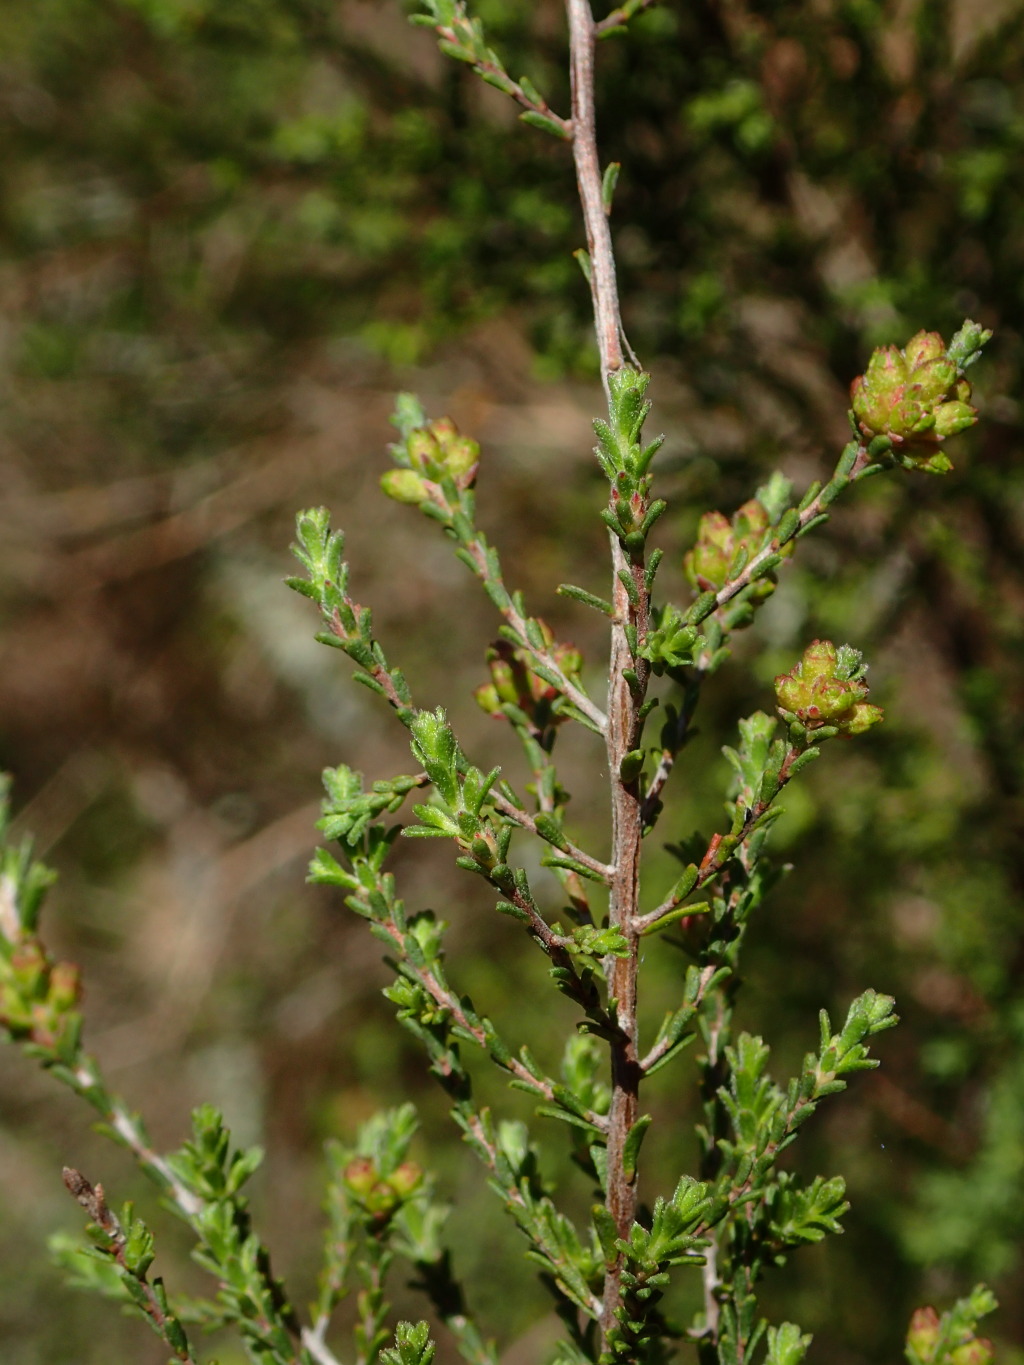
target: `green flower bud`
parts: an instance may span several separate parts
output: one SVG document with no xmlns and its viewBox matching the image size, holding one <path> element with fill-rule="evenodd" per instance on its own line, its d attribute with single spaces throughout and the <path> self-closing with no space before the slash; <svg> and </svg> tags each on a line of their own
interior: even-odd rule
<svg viewBox="0 0 1024 1365">
<path fill-rule="evenodd" d="M 459 437 L 448 444 L 444 450 L 444 464 L 457 485 L 475 469 L 479 461 L 480 448 L 477 442 L 467 437 Z"/>
<path fill-rule="evenodd" d="M 755 536 L 761 538 L 770 525 L 768 510 L 756 499 L 750 499 L 737 510 L 732 521 L 733 538 L 738 538 L 743 541 Z"/>
<path fill-rule="evenodd" d="M 443 417 L 410 431 L 402 443 L 391 448 L 397 463 L 403 468 L 386 476 L 382 483 L 385 492 L 398 501 L 421 504 L 426 498 L 423 481 L 440 482 L 447 474 L 461 489 L 472 487 L 480 455 L 478 443 L 460 434 L 451 418 Z"/>
<path fill-rule="evenodd" d="M 403 1199 L 407 1198 L 421 1185 L 423 1178 L 423 1169 L 416 1163 L 408 1161 L 398 1166 L 388 1178 L 388 1183 L 396 1194 Z"/>
<path fill-rule="evenodd" d="M 970 1341 L 962 1344 L 952 1351 L 949 1358 L 952 1365 L 989 1365 L 994 1356 L 994 1350 L 991 1340 L 975 1338 Z"/>
<path fill-rule="evenodd" d="M 705 590 L 721 588 L 725 582 L 731 557 L 732 533 L 729 521 L 719 512 L 709 512 L 702 516 L 698 525 L 698 536 L 696 544 L 684 559 L 684 571 L 694 587 Z"/>
<path fill-rule="evenodd" d="M 375 1163 L 368 1157 L 358 1157 L 349 1163 L 342 1175 L 343 1182 L 348 1189 L 359 1198 L 365 1198 L 377 1183 L 378 1177 Z"/>
<path fill-rule="evenodd" d="M 16 1038 L 21 1037 L 31 1026 L 31 1014 L 23 995 L 13 983 L 8 982 L 0 986 L 0 1024 Z"/>
<path fill-rule="evenodd" d="M 381 488 L 386 495 L 398 502 L 413 505 L 419 505 L 427 499 L 427 491 L 423 477 L 413 469 L 397 468 L 387 471 L 381 478 Z"/>
<path fill-rule="evenodd" d="M 79 970 L 76 965 L 68 962 L 57 962 L 50 973 L 48 1001 L 52 1009 L 62 1013 L 73 1009 L 79 1000 L 81 991 Z"/>
<path fill-rule="evenodd" d="M 956 434 L 974 424 L 976 417 L 976 410 L 965 402 L 957 400 L 940 404 L 935 410 L 935 432 L 937 437 L 941 439 L 947 436 Z"/>
<path fill-rule="evenodd" d="M 18 944 L 11 955 L 10 964 L 16 986 L 25 997 L 38 996 L 46 987 L 47 967 L 46 956 L 40 944 L 35 939 L 27 939 Z"/>
<path fill-rule="evenodd" d="M 477 703 L 487 714 L 497 717 L 501 717 L 501 701 L 496 687 L 492 684 L 484 684 L 475 689 L 473 695 Z"/>
<path fill-rule="evenodd" d="M 505 642 L 500 643 L 488 650 L 488 659 L 493 683 L 499 702 L 520 705 L 523 701 L 528 685 L 521 659 L 516 656 L 511 646 Z"/>
<path fill-rule="evenodd" d="M 440 447 L 430 428 L 425 427 L 417 429 L 410 434 L 406 443 L 406 451 L 414 469 L 430 476 L 441 459 Z"/>
<path fill-rule="evenodd" d="M 446 450 L 451 441 L 458 437 L 458 430 L 453 420 L 446 416 L 429 423 L 429 428 L 441 449 Z"/>
<path fill-rule="evenodd" d="M 906 1340 L 907 1349 L 922 1362 L 930 1361 L 939 1338 L 940 1330 L 940 1322 L 939 1315 L 933 1307 L 924 1307 L 918 1309 L 913 1313 Z"/>
<path fill-rule="evenodd" d="M 369 1191 L 363 1200 L 366 1210 L 380 1220 L 388 1218 L 395 1210 L 399 1202 L 399 1198 L 390 1184 L 384 1181 L 378 1181 Z"/>
<path fill-rule="evenodd" d="M 570 644 L 560 644 L 552 650 L 554 659 L 563 672 L 570 678 L 577 677 L 583 667 L 583 654 L 574 646 Z"/>
<path fill-rule="evenodd" d="M 811 679 L 826 678 L 835 673 L 838 662 L 838 651 L 831 641 L 816 640 L 806 647 L 800 666 L 805 676 Z"/>
<path fill-rule="evenodd" d="M 896 432 L 902 433 L 903 439 L 930 429 L 934 424 L 934 418 L 930 411 L 911 393 L 904 392 L 890 409 L 888 417 L 889 433 L 890 437 Z"/>
<path fill-rule="evenodd" d="M 479 705 L 490 714 L 499 715 L 503 704 L 512 704 L 525 712 L 540 729 L 559 724 L 566 717 L 552 713 L 552 704 L 558 696 L 558 690 L 531 670 L 532 653 L 502 640 L 488 648 L 487 659 L 492 682 L 476 689 L 474 695 Z M 568 643 L 555 644 L 553 632 L 546 623 L 538 618 L 536 622 L 544 645 L 553 660 L 569 679 L 577 678 L 583 664 L 582 654 L 576 647 Z"/>
<path fill-rule="evenodd" d="M 904 346 L 903 355 L 909 369 L 914 370 L 931 361 L 946 357 L 946 347 L 939 332 L 926 332 L 921 330 Z"/>
<path fill-rule="evenodd" d="M 851 735 L 863 733 L 884 718 L 884 710 L 876 705 L 865 703 L 856 703 L 842 724 L 843 733 Z"/>
<path fill-rule="evenodd" d="M 912 370 L 911 377 L 914 388 L 918 390 L 918 400 L 924 404 L 933 404 L 943 399 L 957 379 L 956 365 L 944 355 L 928 361 Z"/>
</svg>

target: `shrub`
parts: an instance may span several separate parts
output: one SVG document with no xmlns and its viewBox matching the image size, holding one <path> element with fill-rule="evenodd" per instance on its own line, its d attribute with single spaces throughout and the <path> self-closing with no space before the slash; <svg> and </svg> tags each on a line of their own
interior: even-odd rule
<svg viewBox="0 0 1024 1365">
<path fill-rule="evenodd" d="M 559 592 L 607 619 L 612 646 L 603 704 L 581 654 L 530 612 L 474 516 L 481 450 L 447 418 L 430 419 L 413 395 L 400 396 L 384 493 L 437 522 L 502 619 L 476 701 L 518 740 L 530 777 L 522 789 L 465 751 L 445 710 L 425 708 L 374 632 L 372 612 L 351 596 L 343 538 L 321 508 L 299 514 L 295 552 L 305 573 L 289 582 L 320 609 L 323 643 L 341 650 L 408 732 L 415 772 L 370 782 L 345 765 L 327 771 L 321 833 L 338 851 L 317 853 L 310 877 L 337 889 L 385 947 L 396 978 L 385 994 L 423 1049 L 465 1141 L 524 1240 L 563 1325 L 556 1356 L 563 1363 L 659 1361 L 679 1342 L 705 1364 L 738 1365 L 763 1349 L 765 1365 L 797 1365 L 811 1341 L 795 1323 L 768 1324 L 756 1297 L 765 1270 L 840 1229 L 848 1208 L 841 1176 L 803 1181 L 779 1162 L 805 1122 L 858 1071 L 877 1067 L 872 1040 L 897 1022 L 892 997 L 865 989 L 837 1026 L 821 1011 L 817 1043 L 784 1085 L 771 1078 L 768 1045 L 733 1022 L 747 929 L 784 871 L 768 853 L 780 795 L 836 738 L 856 742 L 882 720 L 857 649 L 817 639 L 775 680 L 773 708 L 738 720 L 724 828 L 671 846 L 680 870 L 660 896 L 641 877 L 644 846 L 664 814 L 663 796 L 689 743 L 699 697 L 730 658 L 730 643 L 768 599 L 799 545 L 853 487 L 884 473 L 941 474 L 951 468 L 945 442 L 976 421 L 967 374 L 991 333 L 968 320 L 948 342 L 933 331 L 876 351 L 851 390 L 851 434 L 828 479 L 798 492 L 777 473 L 733 514 L 707 512 L 683 563 L 693 600 L 677 604 L 656 591 L 663 552 L 649 543 L 667 504 L 653 493 L 659 439 L 646 437 L 649 380 L 624 337 L 609 224 L 619 167 L 599 164 L 594 112 L 595 43 L 621 34 L 646 3 L 632 0 L 595 24 L 587 0 L 568 0 L 572 114 L 558 115 L 527 77 L 513 79 L 462 0 L 426 0 L 420 21 L 436 30 L 442 49 L 515 101 L 524 122 L 571 145 L 588 243 L 576 256 L 590 287 L 607 412 L 594 422 L 611 556 L 611 597 L 568 583 Z M 410 1154 L 418 1120 L 409 1104 L 378 1115 L 330 1151 L 321 1291 L 306 1324 L 272 1269 L 242 1190 L 259 1165 L 259 1150 L 235 1151 L 217 1110 L 196 1110 L 191 1140 L 162 1156 L 83 1046 L 77 969 L 50 957 L 37 932 L 48 875 L 26 845 L 5 847 L 0 897 L 0 1018 L 10 1038 L 97 1111 L 109 1136 L 126 1147 L 195 1237 L 195 1257 L 217 1284 L 215 1303 L 187 1301 L 150 1274 L 154 1238 L 129 1203 L 115 1214 L 101 1186 L 69 1167 L 64 1183 L 89 1216 L 90 1257 L 63 1248 L 79 1280 L 145 1316 L 178 1361 L 196 1361 L 191 1325 L 234 1327 L 253 1361 L 335 1364 L 331 1319 L 343 1296 L 357 1292 L 354 1360 L 427 1365 L 436 1350 L 427 1321 L 390 1328 L 387 1282 L 397 1257 L 412 1264 L 433 1314 L 466 1360 L 482 1365 L 497 1359 L 455 1275 L 434 1180 Z M 519 922 L 542 953 L 546 977 L 571 1004 L 575 1023 L 554 1061 L 536 1056 L 448 982 L 443 923 L 430 909 L 407 910 L 387 861 L 397 837 L 451 840 L 458 867 L 483 879 L 497 912 Z M 648 1200 L 638 1192 L 644 1140 L 654 1120 L 641 1103 L 647 1081 L 694 1047 L 701 1110 L 697 1163 Z M 536 1102 L 537 1118 L 560 1124 L 592 1201 L 586 1218 L 569 1215 L 574 1199 L 543 1174 L 544 1128 L 502 1118 L 476 1096 L 473 1049 Z M 995 1299 L 981 1286 L 941 1317 L 930 1307 L 914 1313 L 905 1347 L 912 1365 L 985 1365 L 992 1348 L 975 1331 Z M 612 815 L 606 855 L 595 854 L 574 836 L 555 752 L 560 732 L 573 725 L 592 735 L 594 780 L 606 776 Z M 687 958 L 674 1005 L 653 1030 L 641 1008 L 640 983 L 646 943 Z M 736 87 L 727 114 L 755 144 L 764 131 L 748 92 Z M 697 1311 L 680 1318 L 678 1286 L 698 1286 Z M 405 825 L 391 820 L 423 791 Z"/>
</svg>

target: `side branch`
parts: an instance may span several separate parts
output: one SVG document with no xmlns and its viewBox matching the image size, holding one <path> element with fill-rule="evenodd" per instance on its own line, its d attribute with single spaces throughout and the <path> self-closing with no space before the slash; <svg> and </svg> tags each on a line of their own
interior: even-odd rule
<svg viewBox="0 0 1024 1365">
<path fill-rule="evenodd" d="M 138 1165 L 176 1207 L 186 1220 L 191 1220 L 202 1212 L 204 1205 L 202 1199 L 186 1187 L 166 1160 L 152 1149 L 139 1118 L 131 1113 L 121 1098 L 106 1089 L 96 1060 L 88 1053 L 81 1053 L 74 1067 L 60 1073 L 72 1089 L 96 1110 L 121 1142 L 131 1151 Z"/>
<path fill-rule="evenodd" d="M 716 594 L 715 609 L 724 606 L 759 577 L 766 563 L 777 564 L 780 553 L 784 547 L 825 514 L 827 507 L 850 484 L 881 467 L 873 463 L 869 450 L 858 442 L 851 442 L 844 452 L 833 478 L 796 514 L 786 514 L 794 518 L 783 534 L 777 535 L 749 560 L 742 571 L 726 583 Z"/>
<path fill-rule="evenodd" d="M 852 441 L 844 450 L 828 483 L 823 487 L 816 484 L 809 491 L 800 507 L 787 511 L 766 544 L 731 578 L 713 596 L 709 590 L 699 620 L 716 613 L 767 572 L 772 572 L 784 562 L 783 554 L 802 533 L 827 520 L 829 507 L 847 487 L 880 470 L 881 466 L 872 462 L 871 451 L 858 441 Z M 644 826 L 650 826 L 660 809 L 661 794 L 672 772 L 679 752 L 686 740 L 701 686 L 707 673 L 707 667 L 698 665 L 690 673 L 681 702 L 677 723 L 669 745 L 663 749 L 643 801 Z"/>
<path fill-rule="evenodd" d="M 544 837 L 539 831 L 533 818 L 527 811 L 522 810 L 498 792 L 492 792 L 488 798 L 502 815 L 519 826 L 540 838 Z M 611 865 L 603 863 L 567 840 L 562 850 L 577 862 L 589 869 L 599 881 L 607 885 L 614 874 L 614 869 Z"/>
<path fill-rule="evenodd" d="M 688 737 L 693 716 L 698 700 L 704 671 L 698 668 L 694 672 L 691 681 L 684 687 L 674 732 L 671 736 L 669 746 L 663 749 L 642 801 L 642 817 L 645 828 L 651 826 L 661 808 L 661 795 L 672 773 L 677 757 Z"/>
<path fill-rule="evenodd" d="M 88 1215 L 95 1230 L 94 1240 L 99 1251 L 115 1263 L 132 1302 L 145 1314 L 160 1337 L 173 1351 L 174 1359 L 186 1365 L 198 1365 L 181 1323 L 170 1308 L 161 1280 L 150 1283 L 146 1273 L 152 1258 L 151 1236 L 141 1223 L 126 1229 L 107 1204 L 102 1184 L 92 1185 L 81 1172 L 64 1166 L 62 1175 L 65 1186 Z"/>
<path fill-rule="evenodd" d="M 555 113 L 539 93 L 534 89 L 527 90 L 523 84 L 512 79 L 497 59 L 488 52 L 486 56 L 477 52 L 472 63 L 474 71 L 486 82 L 510 97 L 526 111 L 538 115 L 559 130 L 561 136 L 567 140 L 571 138 L 573 131 L 572 122 Z M 459 60 L 467 60 L 462 54 L 472 51 L 472 47 L 464 41 L 464 36 L 448 25 L 439 24 L 433 26 L 444 49 Z"/>
<path fill-rule="evenodd" d="M 688 1002 L 688 1008 L 691 1004 L 694 1015 L 701 1006 L 708 990 L 720 969 L 716 964 L 712 963 L 705 966 L 701 971 L 698 986 L 692 1002 Z M 667 1037 L 660 1042 L 655 1044 L 645 1056 L 638 1063 L 641 1072 L 646 1073 L 673 1047 L 677 1045 L 678 1038 Z"/>
<path fill-rule="evenodd" d="M 411 961 L 404 950 L 405 937 L 391 921 L 385 927 L 401 957 L 404 969 L 416 980 L 439 1006 L 446 1011 L 458 1028 L 473 1038 L 483 1051 L 492 1051 L 491 1040 L 483 1027 L 468 1016 L 456 994 L 449 988 L 427 967 L 420 967 Z M 532 1072 L 513 1054 L 501 1064 L 520 1085 L 533 1091 L 550 1103 L 557 1103 L 556 1082 Z M 608 1119 L 591 1109 L 580 1115 L 599 1132 L 607 1131 Z"/>
<path fill-rule="evenodd" d="M 718 876 L 725 864 L 741 847 L 758 826 L 776 798 L 791 778 L 793 765 L 803 751 L 792 746 L 786 753 L 778 778 L 778 784 L 770 798 L 759 800 L 745 810 L 740 827 L 728 835 L 714 834 L 699 866 L 697 878 L 686 892 L 687 896 L 698 893 L 705 888 Z M 675 911 L 682 901 L 670 896 L 655 909 L 635 919 L 632 927 L 636 933 L 642 934 L 652 929 L 661 919 Z"/>
<path fill-rule="evenodd" d="M 604 713 L 565 673 L 549 650 L 538 646 L 531 634 L 527 619 L 516 605 L 515 596 L 507 591 L 499 571 L 495 572 L 496 552 L 484 542 L 478 534 L 463 540 L 462 544 L 472 568 L 516 638 L 516 643 L 535 657 L 573 707 L 586 717 L 600 734 L 606 733 L 608 721 Z"/>
<path fill-rule="evenodd" d="M 619 6 L 604 18 L 595 24 L 595 33 L 599 39 L 623 28 L 631 18 L 652 6 L 658 0 L 626 0 L 625 4 Z"/>
</svg>

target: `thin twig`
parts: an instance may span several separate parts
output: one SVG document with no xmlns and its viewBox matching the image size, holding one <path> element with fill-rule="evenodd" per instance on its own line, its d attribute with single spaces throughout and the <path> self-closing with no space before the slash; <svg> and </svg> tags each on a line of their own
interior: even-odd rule
<svg viewBox="0 0 1024 1365">
<path fill-rule="evenodd" d="M 510 77 L 503 67 L 488 59 L 478 59 L 473 64 L 473 69 L 484 78 L 497 77 L 501 82 L 500 89 L 525 110 L 539 114 L 559 127 L 566 139 L 571 138 L 573 129 L 571 121 L 555 113 L 543 98 L 532 99 L 523 89 L 521 85 Z M 451 26 L 435 25 L 434 30 L 440 39 L 455 46 L 462 46 L 460 36 Z"/>
<path fill-rule="evenodd" d="M 150 1147 L 138 1118 L 132 1115 L 119 1097 L 110 1095 L 104 1087 L 96 1061 L 88 1055 L 82 1055 L 74 1069 L 67 1074 L 73 1088 L 94 1107 L 134 1155 L 141 1169 L 154 1180 L 190 1224 L 207 1208 L 206 1202 L 187 1188 L 177 1176 L 168 1162 Z M 336 1358 L 322 1342 L 316 1358 L 320 1365 L 341 1365 Z M 303 1345 L 310 1330 L 306 1327 L 301 1333 Z M 297 1330 L 289 1325 L 288 1331 Z"/>
<path fill-rule="evenodd" d="M 622 28 L 631 18 L 649 8 L 659 0 L 627 0 L 626 4 L 620 6 L 596 23 L 595 30 L 597 37 L 601 38 L 610 31 Z"/>
<path fill-rule="evenodd" d="M 499 608 L 506 623 L 515 635 L 520 646 L 531 655 L 552 675 L 559 690 L 576 709 L 588 718 L 600 733 L 606 733 L 607 720 L 603 712 L 565 672 L 549 649 L 538 647 L 531 642 L 526 619 L 518 609 L 512 597 L 505 591 L 505 604 Z M 499 574 L 495 575 L 492 563 L 494 553 L 477 534 L 463 542 L 463 548 L 469 557 L 473 571 L 485 588 L 490 584 L 505 586 Z M 406 723 L 411 719 L 412 709 L 399 695 L 390 671 L 376 662 L 365 671 L 377 682 L 387 699 Z M 343 642 L 349 639 L 339 609 L 335 608 L 330 622 L 333 633 Z M 442 511 L 451 512 L 439 486 L 428 483 L 428 487 Z M 358 620 L 363 609 L 346 593 L 345 604 Z"/>
<path fill-rule="evenodd" d="M 769 799 L 757 802 L 745 810 L 742 824 L 736 835 L 732 836 L 737 842 L 728 845 L 728 853 L 724 858 L 719 850 L 724 838 L 730 837 L 714 834 L 699 866 L 699 874 L 697 880 L 687 893 L 687 897 L 700 891 L 716 878 L 724 865 L 740 848 L 752 832 L 757 822 L 767 811 L 789 780 L 791 767 L 801 751 L 792 747 L 786 752 L 779 774 L 778 786 Z M 653 910 L 633 920 L 633 930 L 641 934 L 660 919 L 681 904 L 681 900 L 669 896 Z"/>
<path fill-rule="evenodd" d="M 468 1130 L 474 1142 L 485 1154 L 485 1162 L 495 1176 L 495 1185 L 508 1204 L 528 1214 L 530 1207 L 522 1191 L 514 1182 L 502 1181 L 501 1176 L 502 1167 L 507 1165 L 507 1160 L 500 1155 L 496 1146 L 488 1137 L 480 1113 L 473 1111 L 466 1119 Z M 597 1296 L 592 1296 L 586 1310 L 595 1318 L 599 1316 L 601 1305 Z M 541 1245 L 540 1250 L 556 1273 L 559 1267 L 549 1249 Z"/>
<path fill-rule="evenodd" d="M 740 573 L 730 580 L 718 591 L 716 599 L 717 609 L 725 605 L 755 579 L 756 572 L 765 561 L 782 550 L 782 542 L 774 538 L 751 558 Z M 800 531 L 824 511 L 826 504 L 822 500 L 825 494 L 833 485 L 827 484 L 799 514 L 797 526 L 787 543 L 796 538 Z M 871 457 L 865 447 L 861 446 L 847 477 L 850 483 L 855 481 L 871 463 Z"/>
<path fill-rule="evenodd" d="M 542 742 L 543 732 L 527 716 L 525 724 L 509 719 L 510 724 L 519 736 L 525 756 L 532 772 L 538 812 L 555 817 L 558 809 L 554 791 L 555 783 L 549 784 L 545 775 L 554 768 L 550 761 L 550 750 Z M 582 878 L 576 870 L 567 868 L 553 860 L 550 864 L 570 903 L 577 922 L 583 925 L 594 925 L 594 920 L 589 899 Z M 574 856 L 582 851 L 567 843 L 568 848 L 574 851 Z M 607 864 L 599 864 L 606 867 L 610 878 L 611 869 Z"/>
<path fill-rule="evenodd" d="M 605 714 L 565 673 L 549 649 L 536 647 L 530 640 L 526 621 L 510 596 L 507 603 L 499 608 L 506 623 L 516 636 L 520 646 L 531 654 L 555 677 L 558 688 L 572 705 L 590 720 L 602 734 L 606 732 L 608 723 Z M 500 578 L 495 579 L 488 553 L 488 548 L 477 534 L 463 544 L 472 561 L 474 572 L 484 585 L 497 582 L 504 588 Z"/>
<path fill-rule="evenodd" d="M 455 1024 L 471 1036 L 483 1050 L 489 1051 L 488 1037 L 483 1028 L 470 1021 L 456 993 L 440 982 L 435 974 L 427 968 L 418 967 L 404 955 L 404 934 L 391 920 L 383 925 L 401 954 L 406 969 L 440 1007 L 446 1010 Z M 530 1088 L 550 1103 L 557 1103 L 554 1082 L 545 1077 L 538 1077 L 517 1058 L 511 1055 L 502 1065 L 516 1080 Z M 588 1109 L 581 1117 L 602 1133 L 608 1130 L 608 1118 Z"/>
<path fill-rule="evenodd" d="M 642 805 L 642 817 L 645 826 L 650 826 L 659 808 L 661 794 L 673 770 L 676 759 L 687 738 L 704 673 L 702 669 L 694 669 L 681 701 L 678 717 L 670 745 L 663 748 L 657 766 L 644 795 Z"/>
<path fill-rule="evenodd" d="M 121 1222 L 108 1207 L 102 1185 L 92 1185 L 80 1171 L 64 1166 L 62 1173 L 64 1184 L 95 1225 L 109 1238 L 109 1245 L 103 1248 L 110 1257 L 141 1288 L 141 1298 L 133 1298 L 134 1302 L 149 1318 L 159 1335 L 173 1351 L 176 1359 L 187 1365 L 198 1365 L 180 1325 L 168 1311 L 144 1271 L 129 1264 L 127 1253 L 128 1237 Z M 171 1333 L 176 1330 L 184 1344 L 175 1345 Z"/>
<path fill-rule="evenodd" d="M 639 1063 L 640 1070 L 644 1073 L 648 1072 L 670 1048 L 676 1045 L 679 1039 L 665 1038 L 659 1043 L 655 1044 Z M 718 965 L 713 963 L 703 967 L 696 995 L 691 1003 L 695 1014 L 702 1004 L 709 985 L 718 970 Z"/>
<path fill-rule="evenodd" d="M 318 1323 L 316 1328 L 303 1327 L 301 1334 L 301 1344 L 320 1365 L 341 1365 L 339 1358 L 328 1348 L 319 1332 L 320 1324 Z"/>
<path fill-rule="evenodd" d="M 591 289 L 604 386 L 608 391 L 608 373 L 622 368 L 621 324 L 614 256 L 608 218 L 604 209 L 601 169 L 597 150 L 594 93 L 594 53 L 596 29 L 588 0 L 566 0 L 570 36 L 572 101 L 573 150 L 579 196 L 583 210 L 591 268 Z"/>
<path fill-rule="evenodd" d="M 720 1284 L 717 1265 L 718 1247 L 714 1237 L 710 1237 L 704 1252 L 704 1265 L 702 1273 L 705 1324 L 703 1334 L 709 1336 L 713 1341 L 717 1341 L 719 1325 L 720 1307 L 717 1294 Z"/>
<path fill-rule="evenodd" d="M 177 1176 L 168 1162 L 149 1146 L 138 1118 L 132 1115 L 120 1098 L 109 1094 L 101 1080 L 98 1063 L 86 1054 L 82 1054 L 76 1066 L 69 1076 L 73 1088 L 94 1107 L 133 1154 L 141 1168 L 158 1184 L 187 1219 L 192 1219 L 202 1212 L 204 1201 L 188 1189 Z"/>
<path fill-rule="evenodd" d="M 571 841 L 567 841 L 559 850 L 586 867 L 605 884 L 609 883 L 615 869 L 609 864 L 603 863 L 576 846 Z M 526 811 L 522 810 L 499 793 L 492 792 L 488 798 L 504 816 L 526 830 L 542 838 L 537 829 L 534 818 Z"/>
</svg>

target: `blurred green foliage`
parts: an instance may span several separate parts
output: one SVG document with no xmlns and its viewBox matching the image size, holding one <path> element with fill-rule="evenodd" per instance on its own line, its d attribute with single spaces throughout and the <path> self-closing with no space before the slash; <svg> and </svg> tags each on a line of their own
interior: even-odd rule
<svg viewBox="0 0 1024 1365">
<path fill-rule="evenodd" d="M 339 738 L 385 746 L 362 710 L 344 716 L 341 677 L 305 662 L 276 603 L 291 510 L 336 492 L 339 520 L 376 524 L 378 503 L 360 499 L 364 453 L 387 440 L 376 392 L 418 385 L 438 356 L 451 373 L 488 345 L 499 357 L 470 372 L 462 402 L 507 414 L 596 374 L 568 156 L 555 141 L 518 127 L 494 94 L 380 0 L 43 0 L 0 10 L 5 154 L 0 165 L 0 231 L 4 240 L 0 750 L 67 868 L 61 931 L 95 983 L 85 1013 L 110 1039 L 157 998 L 154 1026 L 186 1009 L 153 1075 L 134 1076 L 139 1104 L 177 1141 L 189 1105 L 218 1084 L 268 1138 L 275 1181 L 267 1217 L 292 1228 L 288 1257 L 310 1256 L 315 1142 L 420 1085 L 418 1062 L 383 1030 L 365 976 L 371 956 L 324 900 L 299 911 L 300 863 L 247 902 L 249 918 L 212 946 L 217 992 L 182 987 L 163 946 L 184 935 L 178 907 L 237 843 L 250 858 L 316 793 L 316 773 Z M 894 1360 L 911 1306 L 989 1278 L 1004 1305 L 993 1333 L 1024 1342 L 1024 478 L 1017 396 L 1024 366 L 1024 15 L 1017 2 L 921 0 L 897 11 L 874 0 L 670 3 L 602 45 L 599 120 L 605 153 L 622 163 L 614 219 L 629 340 L 654 371 L 659 413 L 670 434 L 660 461 L 674 497 L 661 534 L 677 565 L 710 507 L 731 516 L 778 463 L 795 477 L 818 474 L 844 438 L 845 388 L 873 344 L 902 340 L 921 326 L 949 332 L 966 313 L 996 330 L 977 377 L 985 423 L 961 445 L 953 476 L 871 486 L 783 575 L 713 714 L 700 717 L 707 737 L 764 703 L 774 673 L 812 636 L 850 639 L 872 660 L 887 724 L 842 761 L 810 776 L 774 834 L 795 869 L 750 945 L 747 1016 L 798 1058 L 826 983 L 832 1007 L 868 981 L 896 995 L 905 1026 L 888 1038 L 864 1108 L 807 1139 L 816 1167 L 844 1172 L 855 1213 L 847 1236 L 804 1279 L 767 1290 L 815 1334 L 820 1359 Z M 72 1215 L 34 1157 L 74 1120 L 5 1061 L 10 1206 L 0 1253 L 0 1331 L 13 1364 L 107 1359 L 149 1346 L 24 1266 L 25 1249 Z M 567 437 L 511 437 L 494 524 L 515 545 L 528 525 L 550 537 L 544 564 L 600 593 L 586 575 L 596 493 Z M 567 109 L 560 6 L 489 0 L 478 7 L 513 73 L 526 72 L 556 110 Z M 481 1263 L 480 1305 L 505 1343 L 530 1320 L 504 1286 L 520 1277 L 515 1244 L 493 1245 L 454 1149 L 438 1159 Z M 512 938 L 465 927 L 466 988 L 521 1014 Z M 406 552 L 419 577 L 405 604 L 387 599 L 408 653 L 432 654 L 414 622 L 439 606 L 437 562 Z M 688 783 L 673 812 L 682 838 L 727 772 L 709 737 L 691 749 Z M 568 498 L 563 512 L 540 503 L 529 477 L 531 441 L 562 443 Z M 493 626 L 471 608 L 450 625 L 469 683 L 485 679 L 482 651 Z M 350 438 L 342 462 L 261 463 L 278 444 L 289 459 L 318 421 L 321 444 Z M 176 868 L 179 901 L 157 892 L 158 864 Z M 322 975 L 332 955 L 364 954 L 341 978 Z M 427 1134 L 436 1149 L 444 1132 L 425 1098 Z M 422 893 L 449 896 L 441 863 Z"/>
</svg>

